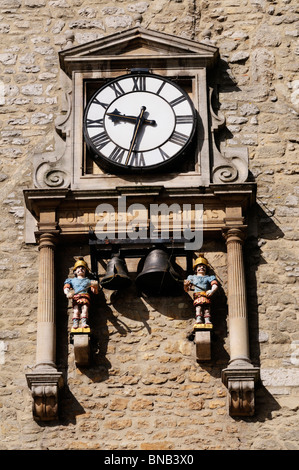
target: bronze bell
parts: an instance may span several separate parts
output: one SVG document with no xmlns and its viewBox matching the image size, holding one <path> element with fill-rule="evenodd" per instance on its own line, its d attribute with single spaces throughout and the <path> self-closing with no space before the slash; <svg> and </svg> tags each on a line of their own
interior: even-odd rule
<svg viewBox="0 0 299 470">
<path fill-rule="evenodd" d="M 174 268 L 174 267 L 169 258 L 169 254 L 163 249 L 159 249 L 153 248 L 145 258 L 140 261 L 138 268 L 138 270 L 142 269 L 136 278 L 136 287 L 142 292 L 149 295 L 177 295 L 181 290 L 180 282 L 181 278 Z"/>
<path fill-rule="evenodd" d="M 118 290 L 123 289 L 127 287 L 131 284 L 131 279 L 129 278 L 125 260 L 119 257 L 119 255 L 113 255 L 111 259 L 108 262 L 105 276 L 101 279 L 101 284 L 103 288 L 111 290 Z"/>
</svg>

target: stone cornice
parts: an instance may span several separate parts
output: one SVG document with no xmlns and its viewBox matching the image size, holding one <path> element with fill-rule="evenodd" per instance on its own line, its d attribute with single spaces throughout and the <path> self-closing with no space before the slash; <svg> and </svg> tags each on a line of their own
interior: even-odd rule
<svg viewBox="0 0 299 470">
<path fill-rule="evenodd" d="M 207 67 L 213 64 L 218 55 L 218 48 L 209 44 L 199 43 L 185 38 L 181 38 L 160 32 L 150 30 L 138 27 L 122 32 L 113 34 L 86 44 L 69 48 L 60 52 L 59 56 L 61 69 L 64 70 L 67 75 L 71 76 L 74 71 L 80 71 L 113 70 L 126 69 L 130 58 L 134 58 L 134 67 L 148 67 L 149 62 L 151 67 L 166 68 L 166 61 L 168 70 L 180 67 L 191 67 L 194 69 L 201 67 Z"/>
</svg>

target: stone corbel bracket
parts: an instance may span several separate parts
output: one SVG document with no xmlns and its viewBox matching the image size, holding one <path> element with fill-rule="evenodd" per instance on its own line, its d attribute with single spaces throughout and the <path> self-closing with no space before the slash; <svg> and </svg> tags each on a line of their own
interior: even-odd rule
<svg viewBox="0 0 299 470">
<path fill-rule="evenodd" d="M 210 361 L 211 359 L 211 337 L 212 325 L 201 325 L 201 327 L 199 327 L 195 328 L 195 338 L 196 354 L 197 360 L 201 362 L 204 361 Z"/>
<path fill-rule="evenodd" d="M 72 104 L 72 92 L 69 88 L 69 83 L 63 83 L 62 88 L 65 90 L 64 95 L 64 102 L 61 115 L 56 119 L 55 124 L 56 131 L 54 134 L 54 151 L 36 151 L 33 156 L 34 172 L 34 185 L 38 188 L 65 188 L 69 187 L 71 179 L 70 171 L 71 165 L 71 126 Z M 70 80 L 65 75 L 62 81 Z"/>
<path fill-rule="evenodd" d="M 252 416 L 255 412 L 255 385 L 259 378 L 259 369 L 248 364 L 248 368 L 235 366 L 232 368 L 228 367 L 222 371 L 222 381 L 227 388 L 229 393 L 228 397 L 229 405 L 228 404 L 230 416 Z"/>
<path fill-rule="evenodd" d="M 210 87 L 209 94 L 209 104 L 211 119 L 211 134 L 213 158 L 212 173 L 212 183 L 245 183 L 248 177 L 248 149 L 245 147 L 227 147 L 224 149 L 222 154 L 216 143 L 216 133 L 225 126 L 225 118 L 221 113 L 217 114 L 215 112 L 212 105 L 212 97 L 214 90 Z"/>
<path fill-rule="evenodd" d="M 58 393 L 63 384 L 62 372 L 42 370 L 26 374 L 27 383 L 31 391 L 33 402 L 32 401 L 33 416 L 36 421 L 49 421 L 58 419 Z"/>
<path fill-rule="evenodd" d="M 83 329 L 83 331 L 74 332 L 72 329 L 71 336 L 71 342 L 74 348 L 74 352 L 75 362 L 77 366 L 88 367 L 90 363 L 90 329 Z"/>
</svg>

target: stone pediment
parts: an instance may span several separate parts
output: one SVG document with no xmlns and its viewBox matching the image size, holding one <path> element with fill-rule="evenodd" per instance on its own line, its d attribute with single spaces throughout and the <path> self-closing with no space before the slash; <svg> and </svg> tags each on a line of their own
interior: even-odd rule
<svg viewBox="0 0 299 470">
<path fill-rule="evenodd" d="M 172 63 L 177 67 L 181 62 L 181 66 L 189 68 L 208 67 L 212 65 L 218 56 L 218 49 L 208 44 L 196 42 L 185 38 L 179 38 L 175 36 L 138 27 L 126 31 L 110 35 L 82 45 L 69 48 L 60 52 L 60 67 L 70 76 L 73 71 L 97 70 L 110 69 L 110 70 L 117 69 L 130 62 L 130 58 L 134 59 L 134 66 L 152 66 L 161 63 L 167 59 L 168 65 Z"/>
</svg>

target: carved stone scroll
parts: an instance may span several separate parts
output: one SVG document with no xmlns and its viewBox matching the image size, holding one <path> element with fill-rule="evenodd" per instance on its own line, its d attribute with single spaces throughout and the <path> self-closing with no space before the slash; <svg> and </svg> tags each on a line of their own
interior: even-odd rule
<svg viewBox="0 0 299 470">
<path fill-rule="evenodd" d="M 54 145 L 55 149 L 53 152 L 35 153 L 34 156 L 34 179 L 35 187 L 42 188 L 66 188 L 70 185 L 69 158 L 69 137 L 66 142 L 58 135 L 54 134 Z"/>
<path fill-rule="evenodd" d="M 223 380 L 229 391 L 229 414 L 232 416 L 252 416 L 255 411 L 255 383 L 258 377 L 258 372 L 257 368 L 249 367 L 245 368 L 241 366 L 237 369 L 236 365 L 234 369 L 227 368 L 223 373 Z"/>
<path fill-rule="evenodd" d="M 212 121 L 211 128 L 211 135 L 213 158 L 212 174 L 211 177 L 213 183 L 242 183 L 246 181 L 248 177 L 248 152 L 247 148 L 234 146 L 235 147 L 227 147 L 220 151 L 216 143 L 216 134 L 225 124 L 225 117 L 220 113 L 216 114 L 212 105 L 212 101 L 213 89 L 210 89 L 210 93 L 209 97 L 210 101 L 210 112 Z"/>
<path fill-rule="evenodd" d="M 58 419 L 58 394 L 62 384 L 62 373 L 54 370 L 47 369 L 41 369 L 43 370 L 33 372 L 26 375 L 28 385 L 31 390 L 33 402 L 32 401 L 33 416 L 36 421 L 48 421 Z"/>
<path fill-rule="evenodd" d="M 214 149 L 214 166 L 212 170 L 212 177 L 213 183 L 241 183 L 246 181 L 248 176 L 248 152 L 247 148 L 234 147 L 224 149 L 224 155 L 221 154 L 218 149 Z"/>
<path fill-rule="evenodd" d="M 64 104 L 60 114 L 55 121 L 56 132 L 54 132 L 54 151 L 45 151 L 45 149 L 37 150 L 34 154 L 34 183 L 36 188 L 65 188 L 69 187 L 71 180 L 71 125 L 72 103 L 72 94 L 67 77 L 63 73 L 62 78 L 62 86 L 64 90 Z"/>
</svg>

